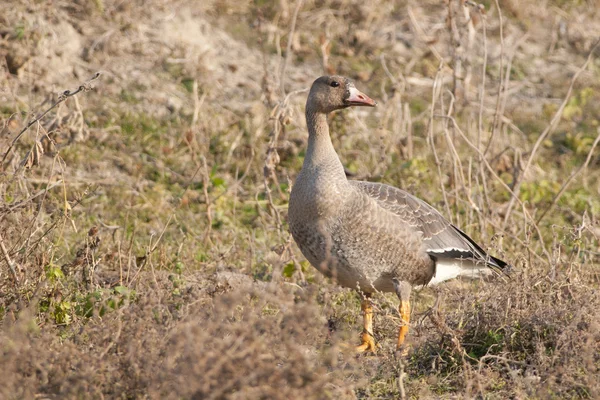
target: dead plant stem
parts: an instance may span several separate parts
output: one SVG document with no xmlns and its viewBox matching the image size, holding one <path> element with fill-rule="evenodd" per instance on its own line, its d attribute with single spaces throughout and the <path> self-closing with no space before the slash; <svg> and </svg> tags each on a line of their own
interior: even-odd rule
<svg viewBox="0 0 600 400">
<path fill-rule="evenodd" d="M 496 101 L 496 106 L 494 114 L 494 118 L 492 124 L 490 142 L 493 138 L 501 117 L 500 109 L 502 93 L 504 89 L 503 84 L 504 80 L 503 78 L 505 49 L 504 39 L 503 24 L 503 18 L 501 9 L 498 0 L 495 0 L 495 3 L 498 14 L 499 22 L 499 28 L 500 32 L 499 36 L 500 44 L 500 58 L 499 56 L 500 63 L 498 71 L 499 71 L 499 75 L 498 80 L 499 80 L 497 96 Z"/>
<path fill-rule="evenodd" d="M 280 72 L 280 87 L 281 95 L 284 96 L 285 94 L 285 74 L 287 65 L 291 57 L 293 40 L 295 33 L 296 24 L 299 11 L 303 4 L 303 0 L 297 0 L 296 5 L 292 19 L 291 24 L 290 31 L 289 31 L 287 44 L 285 57 L 282 64 Z"/>
<path fill-rule="evenodd" d="M 567 93 L 564 98 L 562 103 L 556 112 L 548 125 L 540 135 L 531 151 L 531 153 L 525 166 L 517 178 L 512 190 L 513 194 L 507 208 L 503 224 L 503 228 L 505 228 L 508 222 L 515 201 L 518 197 L 521 185 L 527 172 L 529 169 L 541 145 L 545 139 L 554 129 L 558 123 L 571 96 L 575 84 L 578 78 L 587 67 L 594 57 L 595 51 L 600 43 L 599 40 L 591 49 L 585 62 L 572 77 Z"/>
<path fill-rule="evenodd" d="M 63 92 L 59 96 L 57 101 L 55 102 L 47 109 L 41 114 L 28 123 L 17 135 L 13 140 L 4 155 L 0 162 L 0 166 L 4 165 L 4 163 L 8 155 L 16 143 L 27 130 L 33 125 L 38 122 L 46 115 L 52 110 L 60 104 L 64 102 L 68 98 L 74 96 L 83 91 L 86 92 L 92 89 L 91 83 L 96 80 L 101 75 L 98 71 L 92 78 L 85 82 L 81 85 L 74 91 L 67 90 Z"/>
<path fill-rule="evenodd" d="M 430 116 L 428 125 L 428 141 L 431 147 L 437 169 L 439 179 L 447 215 L 452 223 L 452 214 L 449 205 L 447 195 L 443 181 L 443 177 L 441 169 L 441 162 L 438 156 L 436 148 L 433 129 L 436 98 L 436 92 L 439 92 L 439 86 L 441 82 L 441 70 L 444 63 L 440 63 L 432 88 L 432 102 L 430 110 Z"/>
<path fill-rule="evenodd" d="M 535 222 L 530 214 L 525 207 L 524 203 L 520 200 L 513 190 L 502 180 L 494 170 L 486 159 L 482 157 L 484 164 L 490 173 L 511 196 L 511 198 L 518 202 L 523 208 L 524 214 L 534 227 L 540 239 L 540 244 L 544 253 L 547 257 L 550 263 L 551 258 L 543 241 L 543 237 L 538 225 Z M 456 130 L 470 147 L 480 155 L 482 155 L 481 151 L 469 140 L 459 127 L 454 118 L 444 115 L 436 115 L 436 117 L 443 118 L 448 118 L 452 120 Z M 505 230 L 504 226 L 501 230 Z"/>
<path fill-rule="evenodd" d="M 0 247 L 5 260 L 10 270 L 14 280 L 16 284 L 19 284 L 19 280 L 18 275 L 17 276 L 15 265 L 18 269 L 18 265 L 17 265 L 12 261 L 6 248 L 3 239 L 2 235 L 0 233 Z"/>
<path fill-rule="evenodd" d="M 569 176 L 560 189 L 554 197 L 552 201 L 536 220 L 536 223 L 539 224 L 540 222 L 546 215 L 556 204 L 575 177 L 583 170 L 588 166 L 592 158 L 594 151 L 596 147 L 600 141 L 600 128 L 597 129 L 598 134 L 588 154 L 585 162 L 576 170 Z"/>
</svg>

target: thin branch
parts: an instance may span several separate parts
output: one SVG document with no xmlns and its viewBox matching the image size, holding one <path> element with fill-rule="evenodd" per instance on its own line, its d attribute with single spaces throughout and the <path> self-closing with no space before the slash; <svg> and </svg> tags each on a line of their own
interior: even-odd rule
<svg viewBox="0 0 600 400">
<path fill-rule="evenodd" d="M 483 132 L 483 116 L 485 93 L 486 75 L 488 58 L 487 37 L 487 31 L 486 16 L 478 6 L 480 14 L 482 23 L 483 37 L 483 60 L 481 74 L 481 80 L 479 98 L 478 126 L 478 139 L 477 143 L 478 149 L 481 145 L 481 139 Z"/>
<path fill-rule="evenodd" d="M 38 122 L 46 115 L 52 110 L 65 101 L 70 97 L 74 96 L 81 92 L 86 92 L 92 90 L 91 83 L 99 78 L 100 74 L 98 71 L 91 79 L 85 82 L 81 85 L 74 91 L 66 90 L 60 94 L 57 101 L 41 114 L 28 123 L 19 133 L 13 140 L 7 151 L 5 153 L 0 164 L 0 166 L 3 165 L 8 155 L 16 143 L 27 130 L 33 125 Z"/>
<path fill-rule="evenodd" d="M 585 62 L 574 75 L 564 99 L 558 110 L 557 110 L 549 124 L 538 138 L 531 152 L 526 165 L 513 186 L 513 192 L 518 195 L 522 183 L 525 176 L 535 157 L 538 150 L 543 142 L 550 132 L 552 132 L 558 123 L 569 100 L 576 82 L 581 73 L 585 70 L 594 57 L 596 48 L 600 45 L 600 40 L 591 49 Z M 506 212 L 503 224 L 503 227 L 506 227 L 513 207 L 516 196 L 513 196 L 509 202 Z"/>
<path fill-rule="evenodd" d="M 46 193 L 46 192 L 63 183 L 62 179 L 48 185 L 46 188 L 45 188 L 32 195 L 26 199 L 19 202 L 9 207 L 7 206 L 0 211 L 10 212 L 8 213 L 13 212 L 17 209 L 26 205 L 36 198 Z"/>
<path fill-rule="evenodd" d="M 594 151 L 596 147 L 600 141 L 600 128 L 597 128 L 598 134 L 588 154 L 585 162 L 577 170 L 573 172 L 565 182 L 557 194 L 556 194 L 551 203 L 541 214 L 536 221 L 538 224 L 545 216 L 556 204 L 573 179 L 584 169 L 587 167 L 592 158 Z"/>
<path fill-rule="evenodd" d="M 293 14 L 291 26 L 289 34 L 288 39 L 284 61 L 281 67 L 280 74 L 280 90 L 282 95 L 285 95 L 285 73 L 289 58 L 291 57 L 291 49 L 295 32 L 297 17 L 300 9 L 303 3 L 303 0 L 297 0 L 296 7 Z"/>
<path fill-rule="evenodd" d="M 406 376 L 404 363 L 401 359 L 399 360 L 400 370 L 398 374 L 398 384 L 400 392 L 400 397 L 402 400 L 406 399 L 406 392 L 404 384 L 404 379 Z"/>
<path fill-rule="evenodd" d="M 505 70 L 503 82 L 499 85 L 504 89 L 499 95 L 498 101 L 494 115 L 494 123 L 493 128 L 484 152 L 485 156 L 491 147 L 497 128 L 504 119 L 504 113 L 509 95 L 509 88 L 512 66 L 513 61 L 517 51 L 525 42 L 530 36 L 526 33 L 520 37 L 510 53 Z"/>
<path fill-rule="evenodd" d="M 427 141 L 431 147 L 437 169 L 438 176 L 446 210 L 447 217 L 448 217 L 452 223 L 452 214 L 450 209 L 446 191 L 443 182 L 443 177 L 441 169 L 441 162 L 438 156 L 435 145 L 434 130 L 433 126 L 435 114 L 436 98 L 436 94 L 439 90 L 439 86 L 441 83 L 440 73 L 444 63 L 440 63 L 439 67 L 432 86 L 432 102 L 430 112 L 430 116 L 428 124 L 428 130 Z"/>
<path fill-rule="evenodd" d="M 280 160 L 277 150 L 277 146 L 280 134 L 284 127 L 283 120 L 282 120 L 289 105 L 289 101 L 292 96 L 309 91 L 306 89 L 293 91 L 286 95 L 284 99 L 275 106 L 271 112 L 271 119 L 273 122 L 273 129 L 270 135 L 271 137 L 269 142 L 263 167 L 263 182 L 269 206 L 276 219 L 278 230 L 280 234 L 282 225 L 281 218 L 272 197 L 271 190 L 268 183 L 272 180 L 279 191 L 282 198 L 284 197 L 279 184 L 275 170 Z"/>
<path fill-rule="evenodd" d="M 178 199 L 178 204 L 175 209 L 170 215 L 156 241 L 153 244 L 152 239 L 153 235 L 151 235 L 149 245 L 143 259 L 142 266 L 147 262 L 151 254 L 155 252 L 165 233 L 175 215 L 176 209 L 180 207 L 182 203 L 181 201 L 189 189 L 199 171 L 202 166 L 204 167 L 205 174 L 205 179 L 209 178 L 207 170 L 206 160 L 204 156 L 202 156 L 203 164 L 197 168 L 193 175 L 190 178 L 183 192 Z M 207 183 L 207 179 L 204 182 L 204 192 L 206 196 L 207 205 L 208 212 L 210 212 L 210 203 L 207 191 L 206 192 Z M 211 224 L 211 220 L 209 220 L 208 229 L 209 229 L 205 234 L 205 241 L 208 236 L 210 232 Z M 133 239 L 133 233 L 132 236 Z"/>
<path fill-rule="evenodd" d="M 515 191 L 510 188 L 498 175 L 491 166 L 487 160 L 483 156 L 481 150 L 476 147 L 476 145 L 471 142 L 462 131 L 454 118 L 446 115 L 434 115 L 438 118 L 446 118 L 452 121 L 456 130 L 467 144 L 480 156 L 484 164 L 490 173 L 505 190 L 510 194 L 512 199 L 516 201 L 522 206 L 524 214 L 533 224 L 540 239 L 540 244 L 544 253 L 550 262 L 551 258 L 545 246 L 541 232 L 538 225 L 535 222 L 530 214 L 525 207 L 524 203 L 518 198 Z M 504 226 L 501 230 L 505 230 Z"/>
<path fill-rule="evenodd" d="M 205 198 L 206 206 L 206 210 L 207 226 L 204 235 L 204 244 L 209 243 L 210 239 L 210 235 L 212 228 L 212 205 L 210 197 L 208 191 L 208 187 L 210 183 L 211 183 L 207 165 L 206 157 L 203 154 L 201 157 L 202 162 L 203 174 L 203 193 Z M 200 167 L 195 171 L 198 172 Z"/>
<path fill-rule="evenodd" d="M 491 133 L 492 138 L 497 127 L 501 116 L 500 112 L 500 108 L 503 88 L 503 82 L 504 60 L 505 50 L 503 28 L 503 18 L 501 9 L 498 0 L 495 0 L 495 3 L 498 14 L 499 21 L 500 39 L 500 56 L 499 77 L 499 81 L 497 97 L 496 102 L 496 109 L 494 115 L 494 119 L 492 125 Z M 491 143 L 491 137 L 490 140 Z"/>
<path fill-rule="evenodd" d="M 8 265 L 14 280 L 17 284 L 19 283 L 19 279 L 15 269 L 16 264 L 12 261 L 4 244 L 4 242 L 2 237 L 0 234 L 0 248 L 2 251 L 3 256 Z"/>
</svg>

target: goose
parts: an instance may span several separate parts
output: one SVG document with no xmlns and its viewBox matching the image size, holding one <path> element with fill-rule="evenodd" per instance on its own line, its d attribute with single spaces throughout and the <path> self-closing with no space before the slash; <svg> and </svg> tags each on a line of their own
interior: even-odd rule
<svg viewBox="0 0 600 400">
<path fill-rule="evenodd" d="M 354 106 L 376 107 L 376 102 L 356 88 L 352 81 L 342 76 L 321 76 L 312 84 L 306 103 L 305 114 L 309 136 L 303 165 L 293 185 L 288 205 L 288 222 L 291 235 L 304 256 L 320 272 L 342 286 L 358 290 L 362 296 L 361 308 L 363 316 L 362 344 L 356 347 L 357 352 L 376 352 L 377 348 L 373 333 L 373 311 L 371 297 L 375 292 L 395 292 L 400 300 L 399 311 L 401 318 L 396 348 L 406 355 L 405 339 L 409 328 L 411 307 L 410 296 L 413 287 L 436 284 L 457 277 L 477 277 L 508 270 L 510 266 L 505 262 L 488 254 L 472 239 L 442 216 L 434 207 L 405 191 L 386 184 L 347 179 L 343 166 L 332 144 L 327 117 L 332 112 Z"/>
</svg>

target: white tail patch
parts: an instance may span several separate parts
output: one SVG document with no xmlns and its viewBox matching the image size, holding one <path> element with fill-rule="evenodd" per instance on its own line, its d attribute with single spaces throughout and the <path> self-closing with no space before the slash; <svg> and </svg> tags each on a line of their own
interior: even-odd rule
<svg viewBox="0 0 600 400">
<path fill-rule="evenodd" d="M 483 263 L 479 264 L 476 264 L 469 260 L 451 259 L 438 259 L 436 263 L 436 273 L 428 285 L 435 285 L 448 280 L 460 277 L 475 279 L 492 273 L 492 270 Z"/>
<path fill-rule="evenodd" d="M 471 250 L 462 248 L 452 247 L 447 247 L 445 248 L 428 248 L 427 251 L 429 253 L 438 253 L 455 252 L 453 251 L 467 253 L 471 252 Z"/>
</svg>

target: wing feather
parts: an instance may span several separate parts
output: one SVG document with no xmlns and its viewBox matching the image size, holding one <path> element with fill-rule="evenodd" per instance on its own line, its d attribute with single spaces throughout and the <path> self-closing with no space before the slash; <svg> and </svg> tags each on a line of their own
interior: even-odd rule
<svg viewBox="0 0 600 400">
<path fill-rule="evenodd" d="M 433 259 L 466 259 L 471 260 L 476 264 L 482 263 L 496 270 L 507 270 L 509 266 L 506 262 L 489 255 L 474 241 L 467 235 L 448 221 L 433 207 L 424 201 L 403 190 L 381 183 L 358 181 L 348 181 L 354 186 L 377 201 L 380 206 L 394 213 L 406 224 L 422 233 L 424 244 L 428 253 Z"/>
</svg>

